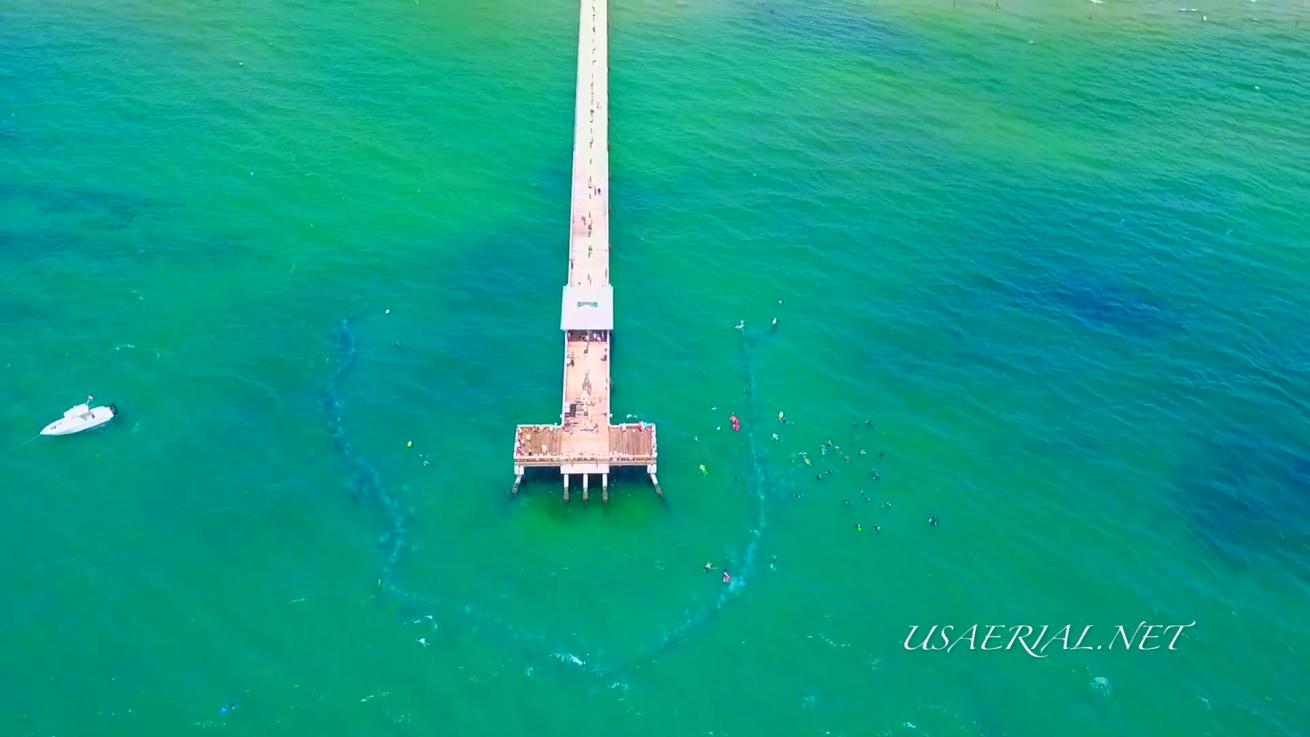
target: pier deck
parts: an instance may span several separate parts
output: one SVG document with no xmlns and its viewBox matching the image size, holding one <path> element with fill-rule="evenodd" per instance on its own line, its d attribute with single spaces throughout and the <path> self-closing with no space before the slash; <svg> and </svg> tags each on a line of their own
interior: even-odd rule
<svg viewBox="0 0 1310 737">
<path fill-rule="evenodd" d="M 563 400 L 559 425 L 519 425 L 516 430 L 514 457 L 516 494 L 526 467 L 559 467 L 563 478 L 565 501 L 569 498 L 570 475 L 581 475 L 584 501 L 588 496 L 589 475 L 600 474 L 604 499 L 608 501 L 608 474 L 614 466 L 643 466 L 660 494 L 656 471 L 657 446 L 655 426 L 646 422 L 612 425 L 610 368 L 612 364 L 613 290 L 609 280 L 608 55 L 608 0 L 581 0 L 567 279 L 561 305 L 561 329 L 564 333 Z"/>
</svg>

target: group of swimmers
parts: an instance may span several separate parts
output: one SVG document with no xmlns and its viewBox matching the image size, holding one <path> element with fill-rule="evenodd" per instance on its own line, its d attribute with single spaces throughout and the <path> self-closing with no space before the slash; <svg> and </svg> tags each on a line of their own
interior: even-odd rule
<svg viewBox="0 0 1310 737">
<path fill-rule="evenodd" d="M 724 568 L 722 575 L 722 583 L 726 585 L 732 583 L 732 575 Z M 714 565 L 710 562 L 706 562 L 704 568 L 708 572 L 712 572 L 714 569 Z"/>
<path fill-rule="evenodd" d="M 819 446 L 821 455 L 827 455 L 830 450 L 835 454 L 841 452 L 841 446 L 837 445 L 830 439 Z M 813 466 L 813 460 L 807 452 L 802 450 L 796 453 L 791 460 L 794 464 L 798 458 L 807 466 Z M 823 481 L 834 473 L 833 468 L 829 467 L 815 474 L 815 481 Z M 863 426 L 876 429 L 871 419 L 865 419 L 862 423 L 853 421 L 852 426 L 857 427 Z M 930 514 L 927 521 L 929 525 L 934 527 L 939 526 L 941 520 L 934 514 Z M 868 476 L 875 481 L 880 480 L 880 474 L 876 468 L 871 468 L 868 472 Z M 858 494 L 867 503 L 873 503 L 871 499 L 862 488 Z M 864 529 L 863 523 L 855 522 L 855 529 L 857 533 L 862 533 Z M 890 502 L 884 501 L 880 507 L 884 510 L 889 510 L 893 507 Z M 786 418 L 784 412 L 779 412 L 778 417 L 780 423 L 786 424 Z M 850 507 L 850 500 L 843 498 L 841 502 L 843 506 Z M 864 449 L 859 449 L 858 456 L 866 456 L 869 452 Z M 871 529 L 876 533 L 881 531 L 880 526 L 875 524 Z M 848 464 L 853 460 L 851 455 L 845 455 L 844 459 Z M 792 497 L 796 499 L 802 498 L 800 492 L 795 492 Z M 885 458 L 885 452 L 881 451 L 877 455 L 879 459 Z M 774 432 L 773 439 L 778 440 L 778 435 Z"/>
</svg>

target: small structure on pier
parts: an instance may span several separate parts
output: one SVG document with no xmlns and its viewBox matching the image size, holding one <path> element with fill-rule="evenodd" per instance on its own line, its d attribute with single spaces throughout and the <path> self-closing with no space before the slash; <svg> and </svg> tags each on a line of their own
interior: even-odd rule
<svg viewBox="0 0 1310 737">
<path fill-rule="evenodd" d="M 559 425 L 532 424 L 516 426 L 514 453 L 515 480 L 513 490 L 517 493 L 527 467 L 558 467 L 563 477 L 563 499 L 570 499 L 570 477 L 580 475 L 583 499 L 588 501 L 590 477 L 600 476 L 603 500 L 608 501 L 609 474 L 614 467 L 643 467 L 661 496 L 657 475 L 657 444 L 655 424 L 642 422 L 611 425 L 611 353 L 614 322 L 614 290 L 609 281 L 608 111 L 607 0 L 581 0 L 568 279 L 562 294 L 560 326 L 564 336 L 563 403 Z"/>
</svg>

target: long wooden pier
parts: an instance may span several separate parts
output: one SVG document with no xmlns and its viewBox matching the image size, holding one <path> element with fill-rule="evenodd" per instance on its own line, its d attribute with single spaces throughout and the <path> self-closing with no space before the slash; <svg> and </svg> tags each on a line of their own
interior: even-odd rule
<svg viewBox="0 0 1310 737">
<path fill-rule="evenodd" d="M 600 475 L 603 499 L 608 502 L 608 482 L 611 469 L 618 466 L 643 466 L 661 495 L 657 474 L 657 442 L 655 425 L 643 422 L 612 425 L 611 396 L 612 335 L 614 314 L 613 289 L 609 279 L 608 84 L 608 0 L 581 0 L 568 270 L 561 306 L 561 327 L 564 337 L 563 401 L 559 425 L 518 425 L 514 447 L 515 482 L 512 490 L 517 493 L 527 467 L 558 467 L 563 477 L 563 500 L 570 499 L 570 476 L 580 476 L 584 502 L 588 499 L 590 476 Z"/>
</svg>

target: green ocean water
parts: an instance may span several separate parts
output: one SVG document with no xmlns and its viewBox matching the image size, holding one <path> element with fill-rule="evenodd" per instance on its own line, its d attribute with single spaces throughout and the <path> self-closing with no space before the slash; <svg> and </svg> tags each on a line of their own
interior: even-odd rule
<svg viewBox="0 0 1310 737">
<path fill-rule="evenodd" d="M 1168 2 L 750 2 L 617 0 L 610 8 L 615 411 L 659 423 L 663 502 L 640 477 L 618 481 L 609 506 L 560 501 L 558 478 L 535 477 L 511 500 L 513 425 L 558 418 L 562 354 L 556 310 L 565 275 L 577 14 L 573 2 L 221 3 L 0 0 L 0 735 L 603 734 L 644 735 L 1309 735 L 1310 474 L 1310 9 L 1300 2 L 1217 2 L 1187 13 Z M 902 644 L 913 624 L 1135 625 L 1141 621 L 1194 625 L 1171 652 L 908 652 Z M 96 433 L 50 440 L 34 433 L 88 393 L 119 406 L 119 418 Z M 734 572 L 728 588 L 706 562 Z"/>
</svg>

